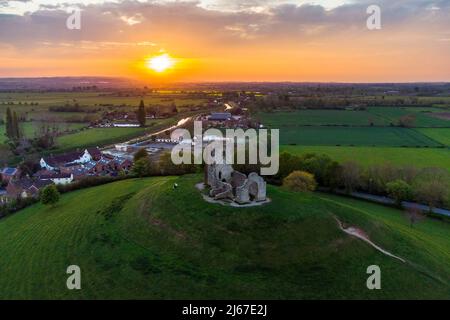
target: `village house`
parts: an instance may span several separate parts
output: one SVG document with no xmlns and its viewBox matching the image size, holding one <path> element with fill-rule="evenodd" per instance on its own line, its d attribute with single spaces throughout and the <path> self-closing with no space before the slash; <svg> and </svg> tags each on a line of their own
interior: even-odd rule
<svg viewBox="0 0 450 320">
<path fill-rule="evenodd" d="M 128 172 L 130 171 L 133 164 L 131 160 L 126 158 L 116 158 L 111 161 L 110 166 L 113 170 L 118 171 L 125 170 L 123 171 Z"/>
<path fill-rule="evenodd" d="M 84 178 L 95 175 L 92 171 L 92 167 L 86 167 L 83 165 L 77 165 L 69 167 L 60 170 L 63 172 L 67 174 L 71 174 L 73 177 L 73 181 L 78 181 Z"/>
<path fill-rule="evenodd" d="M 60 167 L 72 164 L 81 164 L 86 163 L 93 160 L 98 161 L 101 157 L 101 151 L 97 148 L 89 148 L 82 151 L 76 151 L 59 155 L 47 157 L 42 157 L 40 161 L 40 166 L 45 169 L 54 171 L 59 169 Z"/>
<path fill-rule="evenodd" d="M 82 177 L 90 176 L 94 176 L 96 172 L 95 173 L 95 169 L 97 162 L 95 161 L 90 161 L 85 163 L 79 164 L 69 164 L 62 166 L 59 168 L 59 172 L 66 174 L 72 174 L 74 178 L 74 180 L 78 180 L 84 178 Z"/>
<path fill-rule="evenodd" d="M 4 183 L 8 183 L 12 178 L 17 178 L 20 176 L 20 172 L 19 169 L 11 167 L 6 167 L 2 169 L 0 173 L 1 177 L 1 181 Z"/>
<path fill-rule="evenodd" d="M 41 189 L 48 185 L 53 184 L 52 180 L 33 180 L 27 177 L 19 179 L 11 179 L 6 188 L 7 197 L 16 199 L 17 198 L 21 198 L 38 197 L 40 189 Z"/>
<path fill-rule="evenodd" d="M 127 172 L 131 169 L 132 165 L 132 161 L 126 158 L 114 157 L 109 155 L 105 155 L 98 161 L 97 161 L 93 169 L 93 172 L 99 174 L 114 174 L 118 172 L 123 170 L 123 171 Z"/>
<path fill-rule="evenodd" d="M 100 176 L 116 176 L 121 171 L 129 172 L 133 164 L 131 159 L 113 155 L 104 154 L 97 148 L 88 148 L 83 151 L 77 151 L 54 156 L 42 157 L 39 163 L 42 169 L 34 174 L 34 178 L 41 181 L 49 181 L 57 185 L 62 185 L 71 183 L 87 177 Z M 14 186 L 10 187 L 13 191 Z"/>
<path fill-rule="evenodd" d="M 116 175 L 118 172 L 123 170 L 127 173 L 131 168 L 133 163 L 130 159 L 109 155 L 103 154 L 101 158 L 96 161 L 92 160 L 84 163 L 76 164 L 67 164 L 59 168 L 59 172 L 66 174 L 72 174 L 74 180 L 79 180 L 85 177 L 89 176 L 110 175 Z"/>
<path fill-rule="evenodd" d="M 54 184 L 59 185 L 63 185 L 71 183 L 74 179 L 74 177 L 72 173 L 57 172 L 46 170 L 42 170 L 38 172 L 34 175 L 34 176 L 40 180 L 45 180 L 45 181 L 49 180 L 53 182 Z"/>
</svg>

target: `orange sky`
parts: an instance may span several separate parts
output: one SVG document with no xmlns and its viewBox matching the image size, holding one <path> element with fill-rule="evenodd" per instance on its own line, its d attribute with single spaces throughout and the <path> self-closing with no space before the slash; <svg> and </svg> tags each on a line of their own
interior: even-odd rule
<svg viewBox="0 0 450 320">
<path fill-rule="evenodd" d="M 262 13 L 257 10 L 210 10 L 191 4 L 167 3 L 159 6 L 134 2 L 127 5 L 123 3 L 90 5 L 82 11 L 82 30 L 66 30 L 65 25 L 66 11 L 38 11 L 7 17 L 0 12 L 0 76 L 123 76 L 156 82 L 177 81 L 327 81 L 360 82 L 450 81 L 450 31 L 448 17 L 450 6 L 429 9 L 420 5 L 406 9 L 404 15 L 394 10 L 392 3 L 386 5 L 386 13 L 382 14 L 382 29 L 374 31 L 367 30 L 365 6 L 349 4 L 343 7 L 328 8 L 306 5 L 265 6 L 266 11 Z M 178 61 L 170 72 L 155 73 L 145 67 L 145 59 L 166 52 Z"/>
</svg>

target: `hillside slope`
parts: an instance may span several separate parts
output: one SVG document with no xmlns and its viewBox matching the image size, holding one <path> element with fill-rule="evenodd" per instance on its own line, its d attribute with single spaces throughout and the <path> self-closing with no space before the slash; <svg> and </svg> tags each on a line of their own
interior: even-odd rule
<svg viewBox="0 0 450 320">
<path fill-rule="evenodd" d="M 194 185 L 202 178 L 197 175 L 180 177 L 165 177 L 128 180 L 65 194 L 54 208 L 35 205 L 0 221 L 0 298 L 29 299 L 111 299 L 232 298 L 292 299 L 359 298 L 365 299 L 388 298 L 450 298 L 450 226 L 439 221 L 427 220 L 411 229 L 399 211 L 362 202 L 319 194 L 309 195 L 291 193 L 279 188 L 269 186 L 268 193 L 272 200 L 270 204 L 259 207 L 237 209 L 204 202 Z M 335 217 L 348 224 L 361 227 L 375 243 L 409 261 L 404 263 L 384 255 L 366 243 L 339 230 Z M 66 289 L 66 267 L 72 264 L 80 265 L 82 272 L 82 290 L 70 291 Z M 366 287 L 366 268 L 374 263 L 382 269 L 382 290 L 369 291 Z M 180 187 L 174 190 L 171 185 L 176 181 Z"/>
</svg>

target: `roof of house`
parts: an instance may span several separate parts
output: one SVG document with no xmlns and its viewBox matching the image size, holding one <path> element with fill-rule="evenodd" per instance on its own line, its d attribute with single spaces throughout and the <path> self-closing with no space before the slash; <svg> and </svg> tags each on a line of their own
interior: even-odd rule
<svg viewBox="0 0 450 320">
<path fill-rule="evenodd" d="M 117 157 L 115 158 L 110 162 L 113 162 L 115 164 L 122 165 L 122 164 L 127 162 L 131 163 L 131 160 L 130 160 L 126 158 Z"/>
<path fill-rule="evenodd" d="M 44 173 L 39 175 L 39 178 L 44 180 L 51 179 L 55 179 L 70 178 L 71 176 L 71 174 L 69 173 L 63 173 L 51 172 L 47 172 L 49 173 Z"/>
<path fill-rule="evenodd" d="M 101 158 L 102 156 L 102 155 L 101 151 L 97 148 L 88 148 L 87 150 L 92 157 L 93 158 Z"/>
<path fill-rule="evenodd" d="M 49 165 L 53 167 L 55 167 L 59 165 L 65 164 L 78 160 L 84 153 L 84 151 L 75 151 L 73 152 L 67 153 L 59 155 L 54 156 L 46 157 L 43 158 L 45 162 Z"/>
<path fill-rule="evenodd" d="M 208 119 L 211 120 L 216 121 L 214 120 L 222 121 L 231 119 L 232 116 L 231 113 L 211 113 L 211 114 Z"/>
<path fill-rule="evenodd" d="M 49 180 L 39 180 L 41 179 L 34 180 L 26 177 L 24 178 L 10 181 L 10 184 L 25 190 L 35 187 L 34 188 L 40 189 L 48 185 L 53 184 L 53 182 Z"/>
<path fill-rule="evenodd" d="M 90 161 L 88 162 L 83 164 L 83 169 L 85 169 L 89 170 L 95 167 L 96 166 L 96 162 L 94 161 Z"/>
<path fill-rule="evenodd" d="M 96 162 L 98 163 L 96 164 L 106 165 L 110 163 L 110 161 L 113 161 L 110 159 L 102 158 Z"/>
<path fill-rule="evenodd" d="M 6 167 L 2 169 L 1 174 L 11 176 L 17 173 L 17 168 L 7 167 Z"/>
<path fill-rule="evenodd" d="M 74 176 L 78 177 L 81 176 L 85 176 L 89 175 L 89 169 L 80 167 L 76 167 L 78 168 L 74 168 L 71 172 Z"/>
</svg>

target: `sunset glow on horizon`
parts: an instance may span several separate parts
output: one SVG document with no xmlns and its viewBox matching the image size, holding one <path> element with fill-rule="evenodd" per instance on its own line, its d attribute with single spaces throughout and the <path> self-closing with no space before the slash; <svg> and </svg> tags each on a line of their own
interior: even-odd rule
<svg viewBox="0 0 450 320">
<path fill-rule="evenodd" d="M 148 68 L 156 72 L 160 73 L 168 70 L 169 69 L 174 67 L 175 63 L 174 59 L 172 58 L 167 54 L 161 54 L 147 59 L 146 64 Z"/>
</svg>

